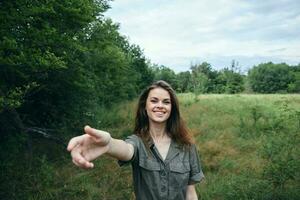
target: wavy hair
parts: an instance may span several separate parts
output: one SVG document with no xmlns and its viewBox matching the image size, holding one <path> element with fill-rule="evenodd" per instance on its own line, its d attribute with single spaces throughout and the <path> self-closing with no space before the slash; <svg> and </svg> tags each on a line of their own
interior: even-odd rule
<svg viewBox="0 0 300 200">
<path fill-rule="evenodd" d="M 171 112 L 166 124 L 166 130 L 170 137 L 178 144 L 184 146 L 188 146 L 194 143 L 193 139 L 180 115 L 179 104 L 177 97 L 174 90 L 172 88 L 167 82 L 160 80 L 155 82 L 146 88 L 142 93 L 139 98 L 137 108 L 135 120 L 135 124 L 134 133 L 135 134 L 141 137 L 143 141 L 150 141 L 149 125 L 149 121 L 148 116 L 146 112 L 146 103 L 150 90 L 157 88 L 161 88 L 165 90 L 169 93 L 171 100 Z"/>
</svg>

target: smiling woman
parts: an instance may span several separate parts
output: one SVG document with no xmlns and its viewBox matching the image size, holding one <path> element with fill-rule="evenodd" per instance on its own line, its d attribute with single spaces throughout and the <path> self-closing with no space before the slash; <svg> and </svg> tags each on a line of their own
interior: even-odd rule
<svg viewBox="0 0 300 200">
<path fill-rule="evenodd" d="M 141 200 L 155 199 L 156 200 L 165 199 L 184 200 L 198 199 L 194 184 L 201 181 L 204 177 L 200 164 L 199 157 L 191 136 L 188 132 L 181 118 L 180 114 L 178 101 L 174 91 L 169 84 L 163 81 L 157 81 L 143 91 L 139 99 L 135 122 L 134 134 L 128 137 L 125 141 L 112 138 L 108 132 L 95 129 L 88 126 L 84 128 L 86 134 L 71 139 L 69 143 L 68 148 L 73 159 L 73 163 L 78 166 L 84 168 L 93 168 L 94 166 L 91 161 L 104 154 L 107 154 L 119 160 L 120 166 L 131 163 L 133 172 L 134 187 L 136 199 Z"/>
</svg>

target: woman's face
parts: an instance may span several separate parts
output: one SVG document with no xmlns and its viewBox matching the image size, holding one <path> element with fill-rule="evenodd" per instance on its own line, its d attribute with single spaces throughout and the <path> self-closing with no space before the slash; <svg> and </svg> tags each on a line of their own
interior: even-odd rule
<svg viewBox="0 0 300 200">
<path fill-rule="evenodd" d="M 155 88 L 151 90 L 150 89 L 146 103 L 146 109 L 148 117 L 151 122 L 158 123 L 165 123 L 169 117 L 171 112 L 171 99 L 169 94 L 168 91 L 165 90 L 161 88 Z"/>
</svg>

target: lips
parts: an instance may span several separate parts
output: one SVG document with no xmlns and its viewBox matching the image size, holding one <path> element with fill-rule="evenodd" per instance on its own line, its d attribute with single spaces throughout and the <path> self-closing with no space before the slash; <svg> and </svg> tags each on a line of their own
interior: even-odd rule
<svg viewBox="0 0 300 200">
<path fill-rule="evenodd" d="M 161 114 L 165 114 L 167 112 L 163 111 L 153 111 L 154 113 Z"/>
<path fill-rule="evenodd" d="M 155 116 L 160 118 L 165 116 L 166 112 L 164 111 L 153 111 L 154 115 Z"/>
</svg>

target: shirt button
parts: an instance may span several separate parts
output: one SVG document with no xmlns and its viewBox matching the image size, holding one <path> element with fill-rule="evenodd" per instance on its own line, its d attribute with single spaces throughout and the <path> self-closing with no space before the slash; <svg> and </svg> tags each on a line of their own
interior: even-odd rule
<svg viewBox="0 0 300 200">
<path fill-rule="evenodd" d="M 161 174 L 162 177 L 165 177 L 166 176 L 166 172 L 164 171 L 162 171 Z"/>
<path fill-rule="evenodd" d="M 166 191 L 166 186 L 162 186 L 161 191 L 164 192 Z"/>
</svg>

